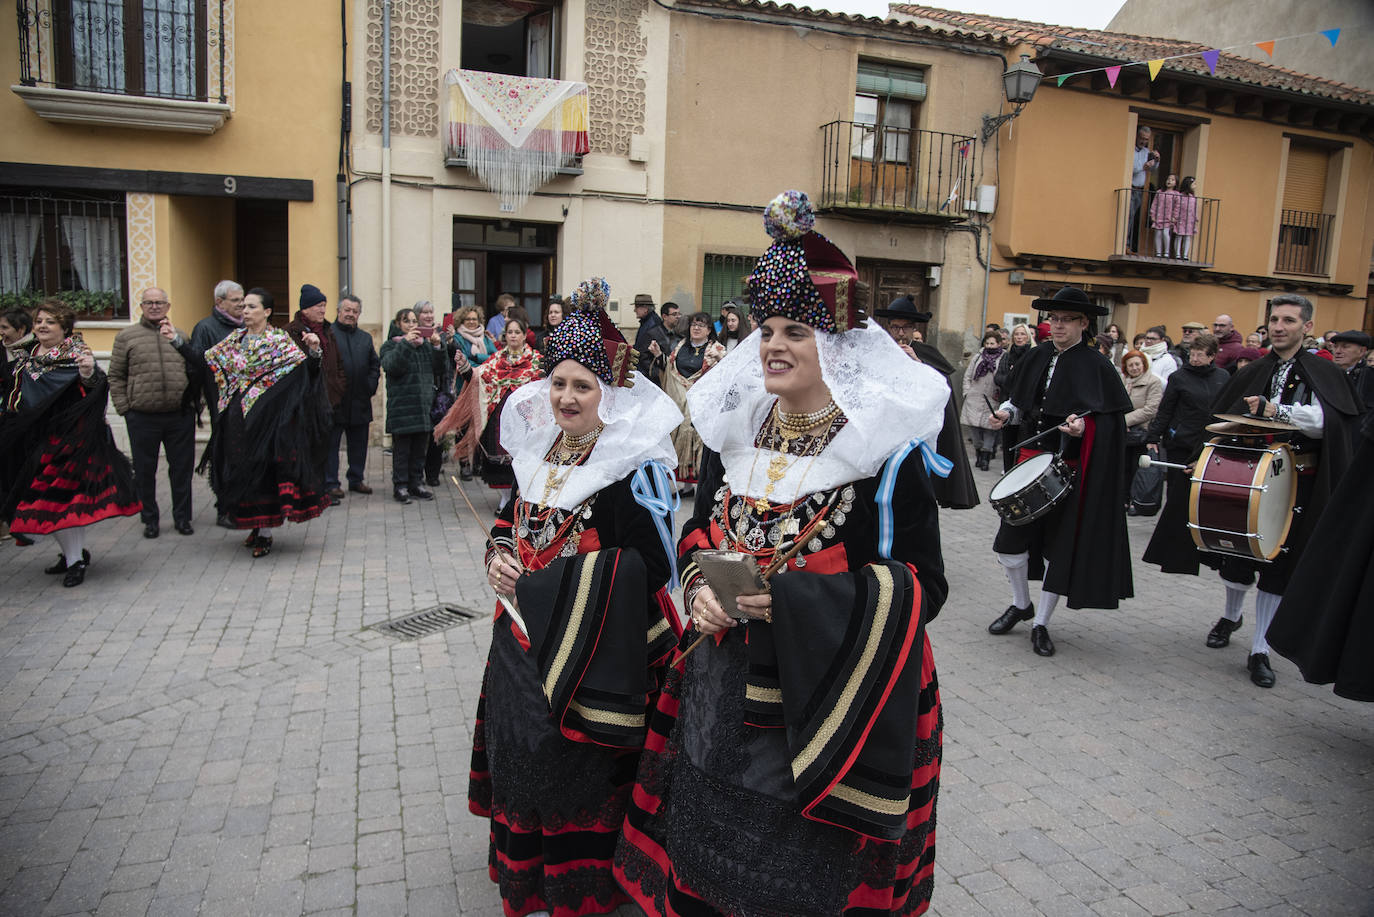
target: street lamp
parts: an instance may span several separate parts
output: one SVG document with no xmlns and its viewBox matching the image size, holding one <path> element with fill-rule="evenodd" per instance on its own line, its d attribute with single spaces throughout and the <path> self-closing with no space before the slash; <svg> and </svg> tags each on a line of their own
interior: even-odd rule
<svg viewBox="0 0 1374 917">
<path fill-rule="evenodd" d="M 1023 107 L 1031 101 L 1039 85 L 1042 75 L 1038 68 L 1031 62 L 1028 55 L 1022 54 L 1020 60 L 1007 68 L 1003 75 L 1004 93 L 1007 99 L 1015 105 L 1015 109 L 1010 113 L 993 116 L 983 115 L 982 140 L 986 143 L 997 131 L 1001 125 L 1010 121 L 1019 115 Z"/>
</svg>

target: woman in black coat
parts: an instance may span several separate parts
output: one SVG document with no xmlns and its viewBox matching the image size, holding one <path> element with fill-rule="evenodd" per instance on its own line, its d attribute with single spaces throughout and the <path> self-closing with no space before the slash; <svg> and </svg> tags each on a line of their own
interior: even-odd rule
<svg viewBox="0 0 1374 917">
<path fill-rule="evenodd" d="M 1226 371 L 1214 365 L 1219 343 L 1213 335 L 1203 333 L 1196 336 L 1189 352 L 1189 363 L 1170 375 L 1160 407 L 1147 432 L 1147 448 L 1152 458 L 1187 464 L 1197 458 L 1206 437 L 1205 426 L 1212 421 L 1212 405 L 1231 378 Z M 1191 474 L 1183 470 L 1169 469 L 1166 476 L 1166 500 L 1143 559 L 1148 563 L 1158 564 L 1164 572 L 1197 575 L 1199 568 L 1199 555 L 1191 539 L 1177 536 L 1186 529 Z"/>
</svg>

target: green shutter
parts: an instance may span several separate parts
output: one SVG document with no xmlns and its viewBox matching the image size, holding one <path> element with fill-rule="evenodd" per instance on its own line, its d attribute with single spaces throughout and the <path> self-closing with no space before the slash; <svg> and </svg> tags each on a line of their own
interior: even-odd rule
<svg viewBox="0 0 1374 917">
<path fill-rule="evenodd" d="M 898 98 L 919 102 L 924 100 L 926 96 L 925 72 L 921 70 L 906 69 L 864 62 L 860 62 L 858 66 L 856 92 L 870 94 L 886 98 Z"/>
<path fill-rule="evenodd" d="M 705 255 L 701 310 L 718 317 L 721 305 L 727 300 L 739 297 L 744 291 L 743 278 L 751 274 L 758 260 L 756 257 L 713 254 Z"/>
</svg>

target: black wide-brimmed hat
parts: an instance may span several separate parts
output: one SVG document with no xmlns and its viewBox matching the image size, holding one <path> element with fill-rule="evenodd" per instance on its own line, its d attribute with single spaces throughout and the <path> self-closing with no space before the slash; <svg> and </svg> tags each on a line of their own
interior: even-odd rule
<svg viewBox="0 0 1374 917">
<path fill-rule="evenodd" d="M 919 311 L 910 295 L 903 295 L 889 304 L 886 308 L 877 309 L 875 313 L 878 318 L 905 318 L 917 323 L 929 322 L 934 313 Z"/>
<path fill-rule="evenodd" d="M 1088 317 L 1106 317 L 1109 313 L 1109 308 L 1095 303 L 1082 289 L 1066 286 L 1056 292 L 1053 298 L 1036 298 L 1031 305 L 1041 312 L 1062 311 L 1078 312 Z"/>
</svg>

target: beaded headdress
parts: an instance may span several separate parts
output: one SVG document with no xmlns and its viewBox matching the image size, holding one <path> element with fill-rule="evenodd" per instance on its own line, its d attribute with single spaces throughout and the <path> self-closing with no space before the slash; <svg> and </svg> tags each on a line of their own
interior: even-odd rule
<svg viewBox="0 0 1374 917">
<path fill-rule="evenodd" d="M 779 315 L 825 332 L 847 331 L 864 325 L 867 317 L 861 301 L 857 271 L 840 249 L 814 229 L 815 216 L 806 193 L 789 189 L 777 196 L 764 210 L 764 227 L 774 242 L 760 259 L 747 283 L 752 296 L 751 315 L 759 325 L 770 316 Z"/>
<path fill-rule="evenodd" d="M 633 383 L 629 376 L 633 367 L 632 348 L 605 312 L 609 298 L 609 285 L 603 277 L 593 277 L 579 284 L 567 299 L 568 314 L 550 335 L 545 348 L 543 369 L 546 376 L 561 361 L 571 359 L 585 367 L 610 386 L 631 387 Z"/>
</svg>

